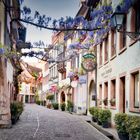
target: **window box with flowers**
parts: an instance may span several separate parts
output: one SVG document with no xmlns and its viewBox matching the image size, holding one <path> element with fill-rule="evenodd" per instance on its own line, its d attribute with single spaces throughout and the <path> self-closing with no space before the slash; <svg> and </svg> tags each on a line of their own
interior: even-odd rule
<svg viewBox="0 0 140 140">
<path fill-rule="evenodd" d="M 117 105 L 116 104 L 116 99 L 114 98 L 113 97 L 110 101 L 110 105 L 113 106 Z"/>
<path fill-rule="evenodd" d="M 107 106 L 108 104 L 108 98 L 105 98 L 103 101 L 104 105 Z"/>
</svg>

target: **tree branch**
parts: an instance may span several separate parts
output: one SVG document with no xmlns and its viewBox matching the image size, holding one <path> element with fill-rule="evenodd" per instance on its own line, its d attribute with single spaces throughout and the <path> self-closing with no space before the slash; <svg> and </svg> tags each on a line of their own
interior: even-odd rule
<svg viewBox="0 0 140 140">
<path fill-rule="evenodd" d="M 32 25 L 37 27 L 46 29 L 54 31 L 93 31 L 101 29 L 102 28 L 92 28 L 94 29 L 83 28 L 79 29 L 75 27 L 76 28 L 57 28 L 49 27 L 42 25 L 40 25 L 36 23 L 22 19 L 12 19 L 12 21 L 19 21 Z"/>
</svg>

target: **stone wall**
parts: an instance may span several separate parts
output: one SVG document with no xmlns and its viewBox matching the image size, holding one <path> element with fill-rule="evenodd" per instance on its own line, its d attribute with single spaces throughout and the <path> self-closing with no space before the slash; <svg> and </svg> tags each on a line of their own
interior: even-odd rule
<svg viewBox="0 0 140 140">
<path fill-rule="evenodd" d="M 11 123 L 10 107 L 10 93 L 8 91 L 7 77 L 6 72 L 6 67 L 5 62 L 6 64 L 6 58 L 1 58 L 0 61 L 0 69 L 1 67 L 0 76 L 0 128 L 3 127 L 10 127 Z"/>
</svg>

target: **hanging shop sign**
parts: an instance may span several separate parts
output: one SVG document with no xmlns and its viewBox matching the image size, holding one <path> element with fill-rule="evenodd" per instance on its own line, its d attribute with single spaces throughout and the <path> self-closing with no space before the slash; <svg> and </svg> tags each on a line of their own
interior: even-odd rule
<svg viewBox="0 0 140 140">
<path fill-rule="evenodd" d="M 83 76 L 79 76 L 79 84 L 86 84 L 87 79 L 86 75 L 81 75 Z"/>
<path fill-rule="evenodd" d="M 88 72 L 93 71 L 96 67 L 96 59 L 95 55 L 90 53 L 91 54 L 86 54 L 83 56 L 81 65 L 84 70 Z"/>
</svg>

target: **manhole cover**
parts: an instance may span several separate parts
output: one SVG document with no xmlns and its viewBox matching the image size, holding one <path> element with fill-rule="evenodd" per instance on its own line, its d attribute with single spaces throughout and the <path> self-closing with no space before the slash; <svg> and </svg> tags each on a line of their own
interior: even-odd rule
<svg viewBox="0 0 140 140">
<path fill-rule="evenodd" d="M 55 137 L 72 137 L 68 134 L 55 134 Z"/>
</svg>

